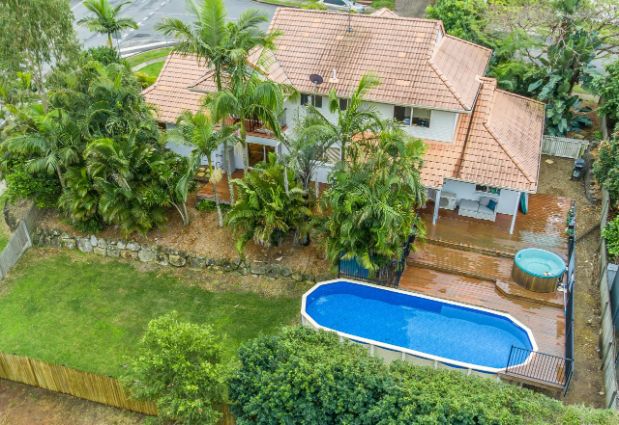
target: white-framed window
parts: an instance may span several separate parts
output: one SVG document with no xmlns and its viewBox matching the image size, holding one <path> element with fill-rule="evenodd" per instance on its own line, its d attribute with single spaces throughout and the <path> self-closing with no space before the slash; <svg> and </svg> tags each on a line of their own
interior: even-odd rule
<svg viewBox="0 0 619 425">
<path fill-rule="evenodd" d="M 348 102 L 349 100 L 344 98 L 340 98 L 339 101 L 339 107 L 341 111 L 343 111 L 347 110 L 348 106 Z"/>
<path fill-rule="evenodd" d="M 431 110 L 423 108 L 416 108 L 401 106 L 394 106 L 394 120 L 399 122 L 405 125 L 409 125 L 428 128 L 430 127 L 431 117 Z"/>
<path fill-rule="evenodd" d="M 477 192 L 483 193 L 487 194 L 500 195 L 501 189 L 499 188 L 494 187 L 485 185 L 476 185 L 475 190 Z"/>
<path fill-rule="evenodd" d="M 307 105 L 311 103 L 314 107 L 318 108 L 322 108 L 322 96 L 316 95 L 305 94 L 301 94 L 300 101 L 300 103 L 303 107 L 303 105 Z"/>
</svg>

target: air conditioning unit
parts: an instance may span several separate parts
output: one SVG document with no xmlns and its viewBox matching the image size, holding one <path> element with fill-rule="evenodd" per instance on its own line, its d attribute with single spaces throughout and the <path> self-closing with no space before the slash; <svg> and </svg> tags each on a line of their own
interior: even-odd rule
<svg viewBox="0 0 619 425">
<path fill-rule="evenodd" d="M 457 204 L 457 199 L 456 194 L 455 194 L 451 192 L 441 192 L 440 202 L 439 203 L 439 207 L 444 209 L 453 210 L 456 208 Z"/>
</svg>

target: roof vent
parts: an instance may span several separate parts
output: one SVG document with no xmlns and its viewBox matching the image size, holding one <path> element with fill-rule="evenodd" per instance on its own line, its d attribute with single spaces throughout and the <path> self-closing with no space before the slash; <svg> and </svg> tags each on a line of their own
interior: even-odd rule
<svg viewBox="0 0 619 425">
<path fill-rule="evenodd" d="M 333 68 L 332 73 L 332 75 L 330 79 L 329 78 L 329 83 L 336 84 L 340 81 L 339 80 L 337 76 L 336 70 L 337 69 Z"/>
</svg>

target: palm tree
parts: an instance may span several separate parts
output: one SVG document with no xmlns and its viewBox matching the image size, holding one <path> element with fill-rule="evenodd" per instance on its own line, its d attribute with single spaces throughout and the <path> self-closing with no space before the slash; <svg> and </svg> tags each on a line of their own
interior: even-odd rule
<svg viewBox="0 0 619 425">
<path fill-rule="evenodd" d="M 71 164 L 77 163 L 80 159 L 80 130 L 77 124 L 68 118 L 70 117 L 60 109 L 56 109 L 46 112 L 42 104 L 33 104 L 21 110 L 16 109 L 12 110 L 21 116 L 24 121 L 28 123 L 26 129 L 10 136 L 4 140 L 0 146 L 9 153 L 22 155 L 28 158 L 26 162 L 26 171 L 33 173 L 45 172 L 49 174 L 55 173 L 64 192 L 65 186 L 64 173 Z"/>
<path fill-rule="evenodd" d="M 412 231 L 421 232 L 421 223 L 415 209 L 424 203 L 425 191 L 421 182 L 420 171 L 425 147 L 421 140 L 410 138 L 397 124 L 383 123 L 384 130 L 373 139 L 364 144 L 359 145 L 360 155 L 365 159 L 357 163 L 347 162 L 340 162 L 330 177 L 330 186 L 321 199 L 323 208 L 329 212 L 325 222 L 327 256 L 335 265 L 341 258 L 354 259 L 374 274 L 380 274 L 388 271 L 393 260 L 401 257 L 405 242 Z"/>
<path fill-rule="evenodd" d="M 273 43 L 276 33 L 267 34 L 260 28 L 260 24 L 268 21 L 268 17 L 260 12 L 252 9 L 243 12 L 236 22 L 226 23 L 226 11 L 222 0 L 203 0 L 201 4 L 194 0 L 187 0 L 191 12 L 194 16 L 194 23 L 188 24 L 176 18 L 167 18 L 156 26 L 157 30 L 168 36 L 175 38 L 179 42 L 174 51 L 185 54 L 190 53 L 195 55 L 208 66 L 213 68 L 216 86 L 219 91 L 223 90 L 224 74 L 230 75 L 245 67 L 248 52 L 255 47 L 260 46 L 269 49 L 273 47 Z M 231 205 L 234 203 L 234 193 L 231 178 L 228 178 Z M 228 160 L 228 155 L 224 155 L 224 167 L 228 173 L 232 170 Z M 227 142 L 224 142 L 224 152 L 228 151 Z"/>
<path fill-rule="evenodd" d="M 308 114 L 304 123 L 304 132 L 330 141 L 332 145 L 337 144 L 340 149 L 340 160 L 344 161 L 347 154 L 346 150 L 356 136 L 363 135 L 367 132 L 378 133 L 382 125 L 380 118 L 374 109 L 362 103 L 367 92 L 379 84 L 379 79 L 366 73 L 361 79 L 357 87 L 348 102 L 346 110 L 342 111 L 340 107 L 339 99 L 333 89 L 329 94 L 329 109 L 332 114 L 337 113 L 337 123 L 333 124 L 314 106 L 308 105 Z"/>
<path fill-rule="evenodd" d="M 276 138 L 281 138 L 281 126 L 279 122 L 279 114 L 283 111 L 284 97 L 282 87 L 278 84 L 260 77 L 256 72 L 245 78 L 235 76 L 230 83 L 230 87 L 217 93 L 206 102 L 215 120 L 221 120 L 232 116 L 239 121 L 239 137 L 243 146 L 244 170 L 246 174 L 249 167 L 247 137 L 248 122 L 258 120 L 275 134 Z"/>
<path fill-rule="evenodd" d="M 137 29 L 138 25 L 135 21 L 129 18 L 121 18 L 118 16 L 120 12 L 126 5 L 131 3 L 131 1 L 122 2 L 116 6 L 112 6 L 108 0 L 86 0 L 83 4 L 94 16 L 84 18 L 78 21 L 78 24 L 86 26 L 90 31 L 108 35 L 108 47 L 113 48 L 112 36 L 127 28 Z"/>
<path fill-rule="evenodd" d="M 216 188 L 216 180 L 212 160 L 212 155 L 218 147 L 224 143 L 234 143 L 236 139 L 235 133 L 237 128 L 233 126 L 226 126 L 219 129 L 215 128 L 213 121 L 204 113 L 200 112 L 193 114 L 187 111 L 182 114 L 177 121 L 177 127 L 168 133 L 168 138 L 192 146 L 192 153 L 190 157 L 189 168 L 192 178 L 200 164 L 203 157 L 207 157 L 211 185 L 214 193 L 217 210 L 219 227 L 223 227 L 223 217 L 219 199 Z"/>
</svg>

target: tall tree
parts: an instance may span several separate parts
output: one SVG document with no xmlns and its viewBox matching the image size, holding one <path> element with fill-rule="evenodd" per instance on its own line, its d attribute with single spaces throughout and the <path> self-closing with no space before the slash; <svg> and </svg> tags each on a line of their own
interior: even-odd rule
<svg viewBox="0 0 619 425">
<path fill-rule="evenodd" d="M 325 222 L 327 257 L 335 265 L 341 258 L 354 259 L 373 274 L 378 274 L 388 270 L 388 266 L 402 255 L 405 242 L 410 234 L 422 224 L 414 210 L 424 204 L 425 190 L 421 182 L 420 171 L 425 147 L 421 140 L 409 138 L 397 124 L 386 123 L 382 132 L 369 140 L 356 142 L 350 149 L 355 151 L 352 156 L 360 159 L 356 162 L 348 161 L 339 163 L 329 178 L 329 187 L 321 197 L 322 206 L 328 213 Z"/>
<path fill-rule="evenodd" d="M 132 1 L 124 1 L 113 7 L 108 0 L 85 0 L 84 5 L 92 14 L 93 16 L 83 18 L 77 23 L 85 26 L 91 31 L 107 35 L 108 41 L 108 47 L 113 48 L 113 36 L 118 37 L 119 33 L 126 29 L 138 29 L 138 24 L 132 19 L 119 17 L 121 10 Z"/>
<path fill-rule="evenodd" d="M 200 3 L 196 0 L 188 0 L 189 9 L 195 20 L 189 25 L 177 18 L 166 18 L 156 28 L 165 35 L 173 37 L 179 42 L 175 48 L 176 52 L 183 54 L 193 54 L 208 67 L 212 67 L 218 92 L 224 89 L 224 80 L 240 68 L 245 67 L 245 61 L 250 50 L 257 46 L 261 46 L 269 49 L 273 47 L 273 41 L 277 34 L 267 34 L 260 28 L 260 24 L 268 21 L 268 17 L 257 10 L 251 9 L 243 12 L 236 22 L 226 22 L 227 14 L 222 0 L 204 0 Z M 228 155 L 224 155 L 224 166 L 227 172 L 231 171 Z M 228 182 L 231 200 L 234 204 L 234 191 L 230 177 Z M 227 142 L 223 150 L 228 151 Z"/>
<path fill-rule="evenodd" d="M 530 83 L 526 91 L 547 103 L 546 128 L 549 133 L 561 135 L 587 122 L 577 113 L 580 109 L 580 101 L 573 91 L 575 85 L 589 83 L 593 74 L 593 61 L 619 53 L 619 17 L 616 12 L 618 0 L 519 0 L 507 2 L 497 2 L 490 8 L 489 25 L 491 31 L 518 35 L 520 41 L 513 51 L 512 59 L 524 60 L 527 65 L 533 65 L 539 69 L 532 74 L 536 76 Z"/>
<path fill-rule="evenodd" d="M 177 127 L 168 133 L 168 138 L 175 141 L 179 141 L 192 147 L 192 152 L 190 158 L 189 175 L 192 179 L 205 156 L 207 160 L 209 169 L 209 178 L 215 198 L 219 226 L 223 228 L 223 217 L 216 187 L 218 173 L 216 173 L 212 163 L 212 155 L 223 143 L 235 143 L 236 138 L 235 134 L 236 130 L 236 126 L 228 126 L 218 129 L 208 115 L 202 112 L 193 114 L 187 111 L 181 115 L 177 121 Z M 180 184 L 186 185 L 185 181 L 181 180 Z"/>
<path fill-rule="evenodd" d="M 441 20 L 446 32 L 453 36 L 467 40 L 472 42 L 489 46 L 491 42 L 486 34 L 488 6 L 486 1 L 482 0 L 438 0 L 427 7 L 426 12 L 427 17 L 433 19 Z"/>
<path fill-rule="evenodd" d="M 308 105 L 308 114 L 305 119 L 303 134 L 329 141 L 331 145 L 336 146 L 340 149 L 340 160 L 347 158 L 347 148 L 353 141 L 354 137 L 361 137 L 367 132 L 373 133 L 379 131 L 382 124 L 376 111 L 364 103 L 364 98 L 368 91 L 380 84 L 379 80 L 374 76 L 367 74 L 362 77 L 357 87 L 348 101 L 346 109 L 341 111 L 340 100 L 333 89 L 329 95 L 329 109 L 332 114 L 337 114 L 337 122 L 333 123 L 312 105 Z"/>
<path fill-rule="evenodd" d="M 605 139 L 607 139 L 609 133 L 614 130 L 619 130 L 616 126 L 619 125 L 619 59 L 606 67 L 606 73 L 594 79 L 593 86 L 595 90 L 600 97 L 600 103 L 598 110 L 603 122 L 602 125 Z"/>
<path fill-rule="evenodd" d="M 235 74 L 231 80 L 229 87 L 217 93 L 207 100 L 206 104 L 210 109 L 215 120 L 223 120 L 227 118 L 236 118 L 239 123 L 239 138 L 243 146 L 244 165 L 245 173 L 247 173 L 249 166 L 247 138 L 247 131 L 252 122 L 258 121 L 274 133 L 276 137 L 281 138 L 281 125 L 279 121 L 279 117 L 283 110 L 284 102 L 284 91 L 280 85 L 259 76 L 257 72 L 253 72 L 246 78 Z"/>
<path fill-rule="evenodd" d="M 44 90 L 44 76 L 46 67 L 53 66 L 75 57 L 78 52 L 78 46 L 73 27 L 73 15 L 67 0 L 2 0 L 0 4 L 0 26 L 2 33 L 0 40 L 0 74 L 5 73 L 12 77 L 18 72 L 25 71 L 32 74 L 35 87 L 40 91 Z"/>
</svg>

